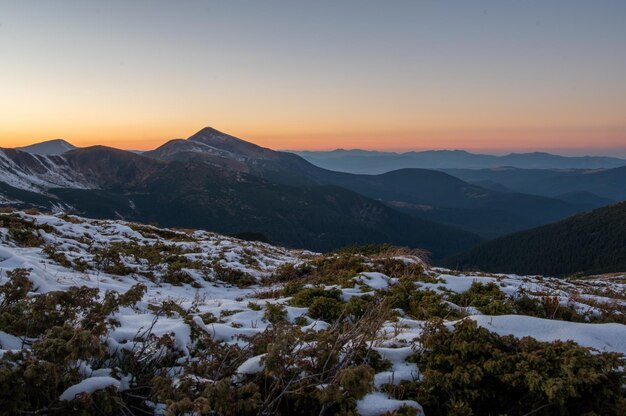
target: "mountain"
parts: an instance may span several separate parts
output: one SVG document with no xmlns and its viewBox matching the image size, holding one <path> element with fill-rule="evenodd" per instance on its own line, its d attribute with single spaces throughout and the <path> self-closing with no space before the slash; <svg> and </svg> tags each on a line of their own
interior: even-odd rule
<svg viewBox="0 0 626 416">
<path fill-rule="evenodd" d="M 481 239 L 468 232 L 406 215 L 369 198 L 336 186 L 292 186 L 276 183 L 240 170 L 228 168 L 202 159 L 165 161 L 113 148 L 94 146 L 52 156 L 33 155 L 14 149 L 0 149 L 0 187 L 1 203 L 19 206 L 36 206 L 47 209 L 61 209 L 97 218 L 122 218 L 171 226 L 200 228 L 231 234 L 249 232 L 261 233 L 272 241 L 289 246 L 328 251 L 345 245 L 390 242 L 399 245 L 424 248 L 433 252 L 435 258 L 475 245 Z"/>
<path fill-rule="evenodd" d="M 77 149 L 77 147 L 66 141 L 62 139 L 56 139 L 33 144 L 28 146 L 20 147 L 16 149 L 26 152 L 37 155 L 59 155 L 71 150 Z"/>
<path fill-rule="evenodd" d="M 563 169 L 559 170 L 537 169 L 523 169 L 508 167 L 489 169 L 447 169 L 446 172 L 467 182 L 478 184 L 488 181 L 513 191 L 553 197 L 566 193 L 577 193 L 584 192 L 594 194 L 599 197 L 616 201 L 626 200 L 626 166 L 610 169 Z"/>
<path fill-rule="evenodd" d="M 502 237 L 482 244 L 466 252 L 444 260 L 442 264 L 463 269 L 525 274 L 537 274 L 563 276 L 575 273 L 594 274 L 599 273 L 618 272 L 626 270 L 626 203 L 623 202 L 571 217 L 556 223 Z"/>
<path fill-rule="evenodd" d="M 378 175 L 352 174 L 332 171 L 315 166 L 295 154 L 275 151 L 258 146 L 210 128 L 205 128 L 186 140 L 173 140 L 143 155 L 166 161 L 199 161 L 261 177 L 272 182 L 294 186 L 330 185 L 342 187 L 379 201 L 415 217 L 459 227 L 486 237 L 493 237 L 555 221 L 594 206 L 571 203 L 556 199 L 495 191 L 467 183 L 446 173 L 427 169 L 402 169 Z"/>
<path fill-rule="evenodd" d="M 500 192 L 474 185 L 441 171 L 422 169 L 403 169 L 378 175 L 361 175 L 337 172 L 317 167 L 295 154 L 267 149 L 211 128 L 204 128 L 187 139 L 176 139 L 143 154 L 98 146 L 74 150 L 58 155 L 33 155 L 13 148 L 0 151 L 0 177 L 3 203 L 21 206 L 27 203 L 70 210 L 94 217 L 128 219 L 157 222 L 164 225 L 204 228 L 227 233 L 261 233 L 272 241 L 289 246 L 325 250 L 356 243 L 388 242 L 431 250 L 436 258 L 467 248 L 478 241 L 556 221 L 595 206 L 522 193 Z"/>
<path fill-rule="evenodd" d="M 310 185 L 331 184 L 332 181 L 324 180 L 325 177 L 332 177 L 334 173 L 315 166 L 298 156 L 291 153 L 271 150 L 221 132 L 213 128 L 207 127 L 199 131 L 187 139 L 178 139 L 172 140 L 152 151 L 144 152 L 143 155 L 165 161 L 201 161 L 220 167 L 256 175 L 272 181 L 290 185 Z"/>
<path fill-rule="evenodd" d="M 476 154 L 460 150 L 442 150 L 402 153 L 339 149 L 334 151 L 293 151 L 315 165 L 329 170 L 365 174 L 377 174 L 405 168 L 443 169 L 462 168 L 471 169 L 492 168 L 504 166 L 533 169 L 586 169 L 611 168 L 626 166 L 626 159 L 595 156 L 569 157 L 540 152 L 528 153 L 513 153 L 501 156 L 481 154 Z"/>
</svg>

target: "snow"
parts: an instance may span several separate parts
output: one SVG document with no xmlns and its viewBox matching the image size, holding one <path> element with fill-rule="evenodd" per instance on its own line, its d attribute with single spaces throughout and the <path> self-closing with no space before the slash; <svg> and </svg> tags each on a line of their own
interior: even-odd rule
<svg viewBox="0 0 626 416">
<path fill-rule="evenodd" d="M 390 370 L 377 373 L 374 380 L 374 385 L 378 388 L 385 384 L 400 384 L 401 381 L 413 381 L 419 379 L 419 371 L 416 364 L 412 363 L 407 363 L 406 360 L 410 355 L 414 353 L 413 348 L 409 347 L 392 348 L 378 347 L 373 349 L 378 352 L 383 358 L 392 362 L 392 367 Z"/>
<path fill-rule="evenodd" d="M 191 328 L 179 319 L 164 317 L 155 318 L 153 314 L 120 314 L 114 315 L 121 325 L 109 332 L 111 339 L 120 344 L 133 345 L 129 341 L 133 340 L 142 334 L 150 332 L 157 336 L 162 336 L 168 334 L 172 334 L 176 348 L 187 355 L 189 354 L 188 346 L 191 342 Z"/>
<path fill-rule="evenodd" d="M 200 328 L 206 332 L 216 341 L 228 341 L 226 342 L 237 341 L 238 336 L 245 335 L 252 336 L 264 331 L 260 328 L 237 328 L 221 323 L 213 323 L 209 325 L 204 324 L 204 323 L 200 317 L 197 316 L 193 318 L 193 322 L 197 324 Z"/>
<path fill-rule="evenodd" d="M 253 357 L 247 360 L 239 366 L 236 372 L 243 375 L 255 374 L 263 371 L 263 367 L 261 363 L 262 358 L 267 354 L 262 354 Z"/>
<path fill-rule="evenodd" d="M 373 289 L 387 289 L 391 285 L 397 283 L 397 279 L 389 277 L 381 273 L 375 272 L 361 272 L 354 280 L 360 282 Z"/>
<path fill-rule="evenodd" d="M 118 389 L 120 385 L 120 381 L 114 378 L 105 376 L 103 377 L 91 377 L 83 380 L 77 384 L 70 387 L 63 392 L 59 398 L 62 401 L 72 401 L 77 395 L 85 393 L 90 393 L 112 386 Z"/>
<path fill-rule="evenodd" d="M 23 340 L 20 338 L 0 330 L 0 350 L 20 350 L 23 345 Z"/>
<path fill-rule="evenodd" d="M 387 412 L 395 411 L 403 406 L 411 407 L 417 410 L 419 415 L 423 415 L 423 409 L 417 402 L 409 400 L 397 400 L 388 398 L 386 394 L 378 392 L 368 394 L 357 402 L 357 410 L 361 416 L 378 416 Z"/>
<path fill-rule="evenodd" d="M 626 354 L 626 325 L 614 323 L 596 324 L 558 321 L 519 315 L 511 315 L 493 316 L 480 315 L 468 317 L 476 321 L 478 325 L 500 335 L 513 335 L 519 338 L 529 336 L 541 341 L 550 342 L 557 340 L 565 341 L 572 340 L 583 346 L 589 347 L 606 352 L 618 352 Z"/>
</svg>

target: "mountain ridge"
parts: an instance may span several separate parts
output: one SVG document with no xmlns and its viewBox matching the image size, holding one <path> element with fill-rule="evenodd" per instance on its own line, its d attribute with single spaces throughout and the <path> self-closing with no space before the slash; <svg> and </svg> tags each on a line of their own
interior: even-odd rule
<svg viewBox="0 0 626 416">
<path fill-rule="evenodd" d="M 200 161 L 173 160 L 168 162 L 104 146 L 94 146 L 75 150 L 59 156 L 39 156 L 12 149 L 0 149 L 0 162 L 13 162 L 4 169 L 0 169 L 0 194 L 4 195 L 0 203 L 21 206 L 36 206 L 51 210 L 60 209 L 99 218 L 124 218 L 172 226 L 202 228 L 226 233 L 257 232 L 282 245 L 320 250 L 331 250 L 344 245 L 393 242 L 402 245 L 430 249 L 436 257 L 477 243 L 480 238 L 468 232 L 406 215 L 359 194 L 338 187 L 320 186 L 293 186 L 278 184 L 247 173 Z M 21 184 L 5 180 L 10 173 L 19 178 L 39 185 L 14 187 Z M 43 169 L 54 161 L 53 171 L 69 173 L 60 180 Z"/>
<path fill-rule="evenodd" d="M 425 169 L 403 169 L 379 175 L 359 175 L 330 171 L 316 166 L 295 154 L 268 149 L 208 127 L 185 139 L 173 139 L 153 150 L 141 154 L 103 146 L 76 149 L 60 155 L 40 156 L 14 149 L 0 149 L 0 180 L 6 183 L 2 191 L 4 200 L 38 203 L 48 197 L 47 207 L 63 207 L 93 216 L 106 218 L 117 217 L 156 222 L 169 226 L 183 226 L 212 229 L 226 233 L 259 232 L 282 244 L 325 250 L 352 243 L 387 242 L 429 249 L 438 257 L 466 248 L 486 237 L 493 237 L 558 220 L 590 207 L 547 197 L 494 191 L 468 183 L 445 172 Z"/>
<path fill-rule="evenodd" d="M 460 168 L 469 169 L 492 168 L 503 166 L 511 166 L 521 168 L 538 169 L 581 168 L 579 169 L 610 168 L 626 166 L 626 159 L 604 156 L 565 156 L 543 152 L 518 153 L 514 152 L 503 155 L 494 155 L 474 153 L 463 150 L 440 150 L 412 151 L 400 153 L 391 152 L 337 149 L 333 151 L 293 151 L 317 166 L 332 170 L 351 173 L 370 174 L 377 174 L 399 169 L 407 168 L 449 169 Z"/>
</svg>

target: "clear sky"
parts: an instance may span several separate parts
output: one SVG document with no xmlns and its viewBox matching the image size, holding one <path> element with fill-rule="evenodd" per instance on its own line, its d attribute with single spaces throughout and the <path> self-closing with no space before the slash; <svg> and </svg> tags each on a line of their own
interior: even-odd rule
<svg viewBox="0 0 626 416">
<path fill-rule="evenodd" d="M 280 149 L 364 148 L 397 150 L 459 148 L 484 151 L 543 150 L 577 153 L 626 155 L 626 0 L 365 1 L 242 1 L 0 0 L 0 146 L 14 146 L 61 137 L 77 145 L 104 144 L 123 148 L 148 149 L 172 138 L 187 137 L 207 125 L 265 146 Z"/>
</svg>

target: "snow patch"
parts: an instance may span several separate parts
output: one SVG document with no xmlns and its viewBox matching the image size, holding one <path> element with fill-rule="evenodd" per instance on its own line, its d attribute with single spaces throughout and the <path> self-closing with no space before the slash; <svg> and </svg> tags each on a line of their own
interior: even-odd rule
<svg viewBox="0 0 626 416">
<path fill-rule="evenodd" d="M 116 389 L 119 389 L 120 381 L 111 377 L 90 377 L 70 387 L 63 392 L 59 398 L 60 401 L 72 401 L 77 395 L 85 393 L 91 393 L 114 385 Z"/>
</svg>

